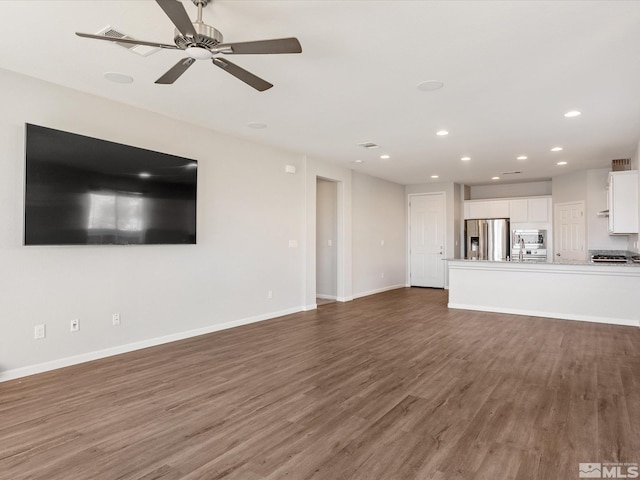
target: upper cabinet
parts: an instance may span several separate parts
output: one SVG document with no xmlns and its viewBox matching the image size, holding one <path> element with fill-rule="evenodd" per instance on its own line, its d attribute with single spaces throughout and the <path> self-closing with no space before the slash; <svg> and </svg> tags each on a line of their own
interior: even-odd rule
<svg viewBox="0 0 640 480">
<path fill-rule="evenodd" d="M 491 218 L 510 218 L 511 223 L 533 223 L 550 223 L 551 219 L 551 196 L 543 196 L 541 197 L 505 199 L 483 200 L 473 200 L 464 202 L 464 219 Z"/>
<path fill-rule="evenodd" d="M 509 200 L 510 214 L 511 222 L 548 223 L 551 221 L 551 217 L 550 213 L 551 207 L 551 197 L 539 197 L 535 198 L 531 198 L 515 199 Z"/>
<path fill-rule="evenodd" d="M 608 206 L 609 210 L 608 227 L 610 234 L 631 234 L 639 232 L 638 225 L 638 170 L 628 171 L 610 172 L 608 179 Z"/>
<path fill-rule="evenodd" d="M 506 200 L 485 200 L 481 201 L 469 201 L 465 202 L 465 219 L 503 218 L 509 218 L 509 202 Z"/>
</svg>

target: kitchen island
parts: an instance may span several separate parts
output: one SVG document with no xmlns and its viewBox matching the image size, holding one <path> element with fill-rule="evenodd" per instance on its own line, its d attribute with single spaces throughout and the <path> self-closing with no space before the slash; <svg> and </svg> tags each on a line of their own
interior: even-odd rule
<svg viewBox="0 0 640 480">
<path fill-rule="evenodd" d="M 525 263 L 517 262 L 450 259 L 448 263 L 449 275 L 449 308 L 474 310 L 606 323 L 640 327 L 640 266 L 636 264 L 609 265 L 586 262 L 564 263 Z"/>
</svg>

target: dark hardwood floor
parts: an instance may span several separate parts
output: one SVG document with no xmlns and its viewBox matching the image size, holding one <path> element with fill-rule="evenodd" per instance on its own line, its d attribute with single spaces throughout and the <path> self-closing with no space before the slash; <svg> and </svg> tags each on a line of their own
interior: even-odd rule
<svg viewBox="0 0 640 480">
<path fill-rule="evenodd" d="M 87 479 L 326 479 L 417 479 L 530 480 L 578 479 L 578 462 L 640 462 L 640 329 L 636 328 L 446 309 L 446 291 L 406 288 L 343 303 L 324 304 L 320 309 L 139 351 L 0 384 L 0 479 L 82 480 Z"/>
</svg>

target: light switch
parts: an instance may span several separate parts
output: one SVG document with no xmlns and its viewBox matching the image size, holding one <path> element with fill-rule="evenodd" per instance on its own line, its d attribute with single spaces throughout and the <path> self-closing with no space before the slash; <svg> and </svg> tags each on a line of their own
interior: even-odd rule
<svg viewBox="0 0 640 480">
<path fill-rule="evenodd" d="M 296 240 L 289 240 L 289 248 L 297 248 L 298 246 L 298 241 Z"/>
<path fill-rule="evenodd" d="M 327 242 L 327 245 L 330 247 L 332 247 L 332 241 L 330 238 Z"/>
</svg>

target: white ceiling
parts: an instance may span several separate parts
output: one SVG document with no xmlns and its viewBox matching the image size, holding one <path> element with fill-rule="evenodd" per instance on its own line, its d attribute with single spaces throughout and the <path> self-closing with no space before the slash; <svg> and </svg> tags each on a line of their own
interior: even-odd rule
<svg viewBox="0 0 640 480">
<path fill-rule="evenodd" d="M 172 43 L 174 27 L 155 1 L 4 0 L 0 2 L 0 23 L 5 41 L 0 51 L 0 67 L 136 106 L 227 133 L 298 152 L 402 184 L 447 181 L 476 185 L 491 183 L 492 175 L 502 176 L 500 182 L 533 181 L 576 170 L 609 166 L 611 159 L 632 156 L 640 136 L 640 1 L 551 1 L 215 0 L 204 9 L 204 21 L 221 31 L 228 42 L 295 36 L 302 42 L 303 54 L 234 56 L 227 58 L 276 85 L 262 94 L 205 61 L 196 62 L 173 86 L 157 85 L 153 82 L 185 55 L 182 51 L 164 50 L 144 58 L 114 44 L 76 37 L 74 31 L 95 33 L 108 25 L 138 39 Z M 109 70 L 129 74 L 136 80 L 128 86 L 107 81 L 102 75 Z M 445 88 L 432 92 L 419 91 L 415 86 L 426 80 L 442 80 Z M 382 148 L 368 151 L 356 144 L 370 140 Z M 193 19 L 197 8 L 188 0 L 181 0 Z M 568 120 L 562 114 L 575 108 L 583 115 Z M 263 131 L 246 127 L 250 121 L 268 124 Z M 446 138 L 434 135 L 441 128 L 451 132 Z M 562 152 L 549 152 L 557 144 L 565 148 Z M 501 172 L 522 171 L 519 175 L 503 176 Z M 473 158 L 469 163 L 459 160 L 465 154 Z M 565 167 L 555 165 L 560 159 L 569 162 Z M 380 160 L 380 154 L 390 154 L 391 160 Z M 516 160 L 523 153 L 528 160 Z"/>
</svg>

